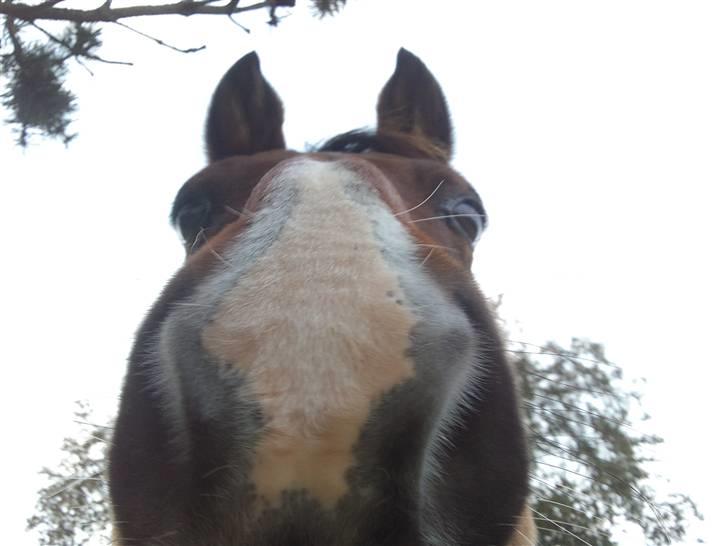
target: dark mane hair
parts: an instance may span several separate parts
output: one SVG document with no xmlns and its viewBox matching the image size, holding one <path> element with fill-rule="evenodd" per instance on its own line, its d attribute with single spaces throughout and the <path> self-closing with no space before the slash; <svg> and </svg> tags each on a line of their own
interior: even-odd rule
<svg viewBox="0 0 728 546">
<path fill-rule="evenodd" d="M 429 140 L 412 135 L 400 133 L 390 133 L 365 129 L 356 129 L 338 135 L 313 148 L 311 151 L 318 152 L 332 152 L 355 153 L 378 152 L 404 156 L 412 158 L 437 160 L 446 162 L 448 157 L 446 150 Z"/>
</svg>

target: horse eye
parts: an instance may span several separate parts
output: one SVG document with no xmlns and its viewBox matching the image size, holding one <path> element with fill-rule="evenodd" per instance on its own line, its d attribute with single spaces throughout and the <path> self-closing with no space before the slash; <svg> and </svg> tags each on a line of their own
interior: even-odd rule
<svg viewBox="0 0 728 546">
<path fill-rule="evenodd" d="M 199 201 L 191 202 L 183 205 L 176 214 L 175 223 L 178 230 L 187 244 L 192 245 L 199 233 L 201 229 L 208 227 L 211 208 L 211 204 L 207 199 Z"/>
<path fill-rule="evenodd" d="M 487 216 L 480 203 L 470 198 L 463 198 L 445 205 L 444 207 L 447 218 L 448 225 L 456 232 L 470 240 L 471 244 L 475 245 L 487 226 Z"/>
</svg>

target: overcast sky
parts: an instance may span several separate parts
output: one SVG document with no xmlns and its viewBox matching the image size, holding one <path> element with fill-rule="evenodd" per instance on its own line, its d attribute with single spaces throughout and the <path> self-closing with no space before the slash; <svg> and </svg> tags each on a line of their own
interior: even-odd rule
<svg viewBox="0 0 728 546">
<path fill-rule="evenodd" d="M 296 150 L 350 128 L 373 124 L 377 93 L 393 69 L 397 48 L 405 46 L 423 59 L 440 81 L 449 100 L 456 133 L 456 167 L 478 188 L 487 207 L 491 224 L 478 249 L 475 271 L 488 296 L 503 295 L 512 338 L 536 343 L 582 335 L 606 344 L 607 354 L 633 378 L 644 377 L 645 408 L 654 418 L 637 426 L 665 437 L 657 468 L 675 491 L 691 494 L 707 518 L 695 531 L 709 544 L 724 544 L 725 469 L 724 416 L 728 290 L 726 187 L 728 180 L 728 4 L 723 1 L 563 1 L 453 2 L 352 0 L 339 16 L 319 22 L 302 5 L 276 29 L 268 29 L 262 17 L 248 17 L 249 35 L 221 17 L 138 21 L 134 25 L 181 47 L 208 45 L 204 52 L 180 55 L 126 32 L 105 31 L 102 57 L 135 62 L 134 68 L 93 64 L 94 77 L 77 67 L 68 81 L 78 95 L 77 138 L 69 147 L 41 140 L 23 152 L 15 147 L 8 127 L 0 128 L 3 254 L 2 293 L 5 376 L 0 387 L 5 493 L 1 496 L 3 543 L 23 546 L 37 543 L 22 529 L 32 511 L 39 467 L 54 464 L 62 437 L 72 432 L 73 400 L 89 399 L 102 422 L 113 415 L 133 331 L 165 282 L 182 262 L 182 248 L 166 220 L 177 187 L 204 165 L 202 128 L 208 100 L 220 76 L 238 57 L 254 49 L 259 52 L 264 72 L 286 105 L 286 140 Z"/>
</svg>

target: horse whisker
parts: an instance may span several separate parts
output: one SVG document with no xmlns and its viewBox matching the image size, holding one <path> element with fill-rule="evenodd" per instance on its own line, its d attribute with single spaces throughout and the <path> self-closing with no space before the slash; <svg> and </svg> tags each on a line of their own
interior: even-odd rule
<svg viewBox="0 0 728 546">
<path fill-rule="evenodd" d="M 70 479 L 73 481 L 66 486 L 50 494 L 47 498 L 52 498 L 78 485 L 87 481 L 104 481 L 99 478 L 77 478 L 75 479 Z"/>
<path fill-rule="evenodd" d="M 459 214 L 454 214 L 435 216 L 420 219 L 410 220 L 409 223 L 416 223 L 434 220 L 439 220 L 451 218 L 466 217 L 470 217 L 483 218 L 482 214 L 461 213 Z"/>
<path fill-rule="evenodd" d="M 80 481 L 104 481 L 104 478 L 97 477 L 102 473 L 98 472 L 90 476 L 68 476 L 64 478 L 61 478 L 61 481 L 71 481 L 75 480 Z"/>
<path fill-rule="evenodd" d="M 603 472 L 619 483 L 628 487 L 640 500 L 648 505 L 655 516 L 662 530 L 667 534 L 670 534 L 665 527 L 662 514 L 657 508 L 643 493 L 633 486 L 617 476 L 607 471 Z M 571 455 L 571 459 L 565 457 L 546 450 L 543 451 L 548 455 L 568 461 L 578 463 L 588 467 L 589 464 L 572 455 L 569 450 L 555 443 L 542 438 L 541 441 L 551 445 Z M 593 477 L 562 466 L 557 465 L 538 460 L 533 462 L 573 474 L 599 484 L 605 485 L 604 482 Z"/>
<path fill-rule="evenodd" d="M 614 393 L 581 387 L 577 385 L 561 382 L 547 377 L 537 373 L 533 372 L 526 371 L 527 374 L 553 383 L 559 385 L 566 387 L 571 390 L 591 393 L 610 398 L 616 397 L 616 394 Z M 509 350 L 508 350 L 506 348 L 506 352 L 514 352 Z"/>
<path fill-rule="evenodd" d="M 205 479 L 211 476 L 219 471 L 227 469 L 234 468 L 234 466 L 232 465 L 226 464 L 228 465 L 224 465 L 214 468 L 203 475 L 202 474 L 202 479 Z"/>
<path fill-rule="evenodd" d="M 214 249 L 210 247 L 210 251 L 218 260 L 224 264 L 229 267 L 232 267 L 232 264 L 226 260 Z"/>
<path fill-rule="evenodd" d="M 531 510 L 536 514 L 545 520 L 551 523 L 558 528 L 567 534 L 578 540 L 584 544 L 588 546 L 593 546 L 589 542 L 583 539 L 577 535 L 568 530 L 552 520 L 545 515 L 537 511 L 535 508 L 531 507 Z"/>
<path fill-rule="evenodd" d="M 114 428 L 110 426 L 106 426 L 75 419 L 74 418 L 73 422 L 84 425 L 91 426 L 97 428 L 112 430 Z"/>
<path fill-rule="evenodd" d="M 432 248 L 425 257 L 423 261 L 420 263 L 420 267 L 423 267 L 428 260 L 434 252 L 434 250 L 436 249 Z"/>
<path fill-rule="evenodd" d="M 607 537 L 612 536 L 607 532 L 599 529 L 593 528 L 567 521 L 554 519 L 550 519 L 545 517 L 536 517 L 530 516 L 534 522 L 547 522 L 555 524 L 560 524 L 569 526 L 570 528 L 583 530 Z M 517 529 L 516 524 L 512 523 L 508 523 L 506 524 L 500 524 L 500 526 L 512 526 Z M 517 519 L 524 519 L 528 516 L 516 516 Z M 540 528 L 538 529 L 549 530 L 549 528 Z M 561 505 L 568 508 L 566 505 Z"/>
<path fill-rule="evenodd" d="M 209 241 L 204 233 L 204 228 L 202 228 L 195 239 L 195 243 L 193 243 L 193 248 L 201 235 L 207 245 L 210 252 L 220 261 L 228 267 L 232 267 L 232 264 L 226 260 L 210 245 L 209 246 Z"/>
<path fill-rule="evenodd" d="M 529 473 L 529 478 L 533 480 L 538 481 L 542 483 L 548 487 L 555 490 L 564 490 L 570 496 L 574 498 L 578 498 L 582 493 L 576 489 L 562 484 L 554 484 L 543 479 L 532 473 Z"/>
<path fill-rule="evenodd" d="M 247 211 L 244 207 L 243 209 L 239 211 L 233 207 L 231 207 L 227 205 L 225 205 L 225 209 L 229 212 L 230 212 L 243 219 L 247 219 L 253 216 L 253 212 Z"/>
<path fill-rule="evenodd" d="M 534 524 L 534 528 L 540 531 L 555 533 L 568 536 L 568 532 L 557 528 L 540 526 L 535 523 L 538 521 L 543 522 L 548 521 L 552 523 L 561 523 L 575 528 L 579 528 L 591 531 L 592 530 L 583 526 L 567 522 L 556 520 L 550 520 L 544 517 L 532 518 Z M 525 536 L 518 528 L 519 523 L 500 523 L 499 526 L 506 527 L 512 527 L 514 531 L 518 532 L 527 539 L 530 537 Z M 538 543 L 533 543 L 532 541 L 531 546 L 537 546 Z M 517 518 L 522 518 L 525 516 L 517 516 Z"/>
<path fill-rule="evenodd" d="M 435 194 L 444 183 L 446 179 L 442 179 L 438 184 L 432 192 L 422 201 L 418 204 L 408 209 L 394 214 L 395 217 L 406 214 L 413 211 L 422 206 L 435 195 Z"/>
<path fill-rule="evenodd" d="M 587 511 L 578 509 L 574 507 L 548 499 L 541 497 L 536 497 L 539 501 L 565 508 L 578 513 L 584 514 L 593 518 L 593 519 L 608 522 L 607 518 L 594 518 Z M 592 529 L 592 528 L 565 521 L 557 521 L 558 523 L 567 524 L 574 528 L 579 528 L 591 531 L 608 537 L 610 534 L 599 529 Z M 533 518 L 536 520 L 540 520 L 543 518 Z"/>
<path fill-rule="evenodd" d="M 515 526 L 514 531 L 517 533 L 524 539 L 528 542 L 528 546 L 537 546 L 537 543 L 530 537 L 529 537 L 519 529 Z"/>
<path fill-rule="evenodd" d="M 619 370 L 623 369 L 619 366 L 612 363 L 573 355 L 566 352 L 535 351 L 530 351 L 513 349 L 508 349 L 509 352 L 520 354 L 534 355 L 557 356 L 575 363 L 580 361 L 604 365 Z M 513 342 L 517 344 L 522 342 Z"/>
<path fill-rule="evenodd" d="M 416 246 L 419 247 L 426 248 L 439 249 L 443 249 L 451 251 L 455 251 L 455 249 L 451 247 L 442 245 L 435 245 L 431 244 L 417 243 Z"/>
<path fill-rule="evenodd" d="M 200 239 L 205 237 L 204 234 L 205 228 L 201 228 L 198 232 L 191 246 L 191 248 L 195 248 L 198 244 L 200 241 Z"/>
<path fill-rule="evenodd" d="M 640 500 L 649 506 L 663 531 L 667 533 L 662 515 L 653 502 L 652 502 L 640 491 L 617 476 L 609 472 L 604 472 L 610 477 L 622 484 L 625 485 L 635 493 Z M 538 464 L 546 466 L 569 473 L 602 485 L 606 485 L 603 481 L 566 467 L 548 463 L 544 461 L 534 461 Z M 546 450 L 546 454 L 566 461 L 576 462 L 588 467 L 586 462 L 579 460 L 576 456 L 569 459 Z M 566 452 L 568 453 L 568 450 L 561 448 Z M 559 447 L 558 444 L 553 447 Z M 548 443 L 552 443 L 545 440 Z"/>
<path fill-rule="evenodd" d="M 599 418 L 629 428 L 634 429 L 629 421 L 622 421 L 618 419 L 607 417 L 596 412 L 585 409 L 575 405 L 542 395 L 534 392 L 534 397 L 536 397 L 556 403 L 558 403 L 567 408 Z M 532 407 L 538 407 L 532 404 Z"/>
<path fill-rule="evenodd" d="M 520 524 L 510 523 L 502 523 L 498 526 L 507 527 L 512 527 L 514 532 L 518 533 L 522 537 L 528 542 L 527 546 L 537 546 L 537 543 L 533 541 L 534 539 L 528 536 L 521 531 L 518 526 Z M 524 516 L 518 516 L 518 518 L 524 518 Z M 538 528 L 535 524 L 535 522 L 533 527 Z"/>
<path fill-rule="evenodd" d="M 213 306 L 208 304 L 204 304 L 191 302 L 175 302 L 172 306 L 179 307 L 187 307 L 208 308 L 212 308 Z"/>
<path fill-rule="evenodd" d="M 531 402 L 524 402 L 524 404 L 533 410 L 554 415 L 560 418 L 564 421 L 567 421 L 589 427 L 594 428 L 596 426 L 590 423 L 567 417 L 556 411 L 543 408 Z M 612 418 L 606 417 L 594 412 L 575 407 L 571 409 L 576 409 L 582 412 L 616 424 L 623 427 L 632 429 L 633 427 L 627 422 Z M 546 398 L 555 402 L 559 402 L 559 401 Z"/>
</svg>

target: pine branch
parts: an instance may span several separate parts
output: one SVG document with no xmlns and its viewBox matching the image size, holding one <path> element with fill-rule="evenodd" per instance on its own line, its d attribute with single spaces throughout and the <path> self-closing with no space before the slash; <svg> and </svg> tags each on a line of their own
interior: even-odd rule
<svg viewBox="0 0 728 546">
<path fill-rule="evenodd" d="M 64 61 L 72 57 L 79 57 L 108 64 L 112 64 L 129 66 L 133 66 L 133 63 L 124 61 L 114 61 L 102 58 L 88 51 L 78 52 L 73 44 L 66 41 L 52 34 L 39 25 L 31 21 L 30 25 L 42 33 L 52 42 L 60 46 L 69 52 L 63 60 Z M 76 60 L 83 65 L 81 59 L 77 58 Z M 160 44 L 169 47 L 167 44 Z"/>
<path fill-rule="evenodd" d="M 280 20 L 277 8 L 296 6 L 295 0 L 265 0 L 243 4 L 243 0 L 179 0 L 157 5 L 141 4 L 123 7 L 114 7 L 114 0 L 97 0 L 97 7 L 89 9 L 63 8 L 64 0 L 49 0 L 33 3 L 11 0 L 0 0 L 0 76 L 4 89 L 0 89 L 0 105 L 9 111 L 10 117 L 3 120 L 14 126 L 20 146 L 25 146 L 32 133 L 59 138 L 68 143 L 74 136 L 67 131 L 75 105 L 75 96 L 64 86 L 68 60 L 73 59 L 91 73 L 84 61 L 94 61 L 113 64 L 133 64 L 127 62 L 105 60 L 96 53 L 101 45 L 101 27 L 105 24 L 114 24 L 163 46 L 181 53 L 193 53 L 204 49 L 206 45 L 184 48 L 175 46 L 157 37 L 139 30 L 122 21 L 133 17 L 213 15 L 225 16 L 245 32 L 251 32 L 233 17 L 237 14 L 259 10 L 268 10 L 270 24 L 276 26 Z M 310 0 L 320 16 L 335 13 L 347 0 Z M 39 21 L 68 22 L 63 34 L 53 33 L 40 26 Z M 38 31 L 46 41 L 33 40 L 29 35 L 28 29 Z"/>
</svg>

